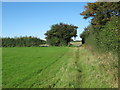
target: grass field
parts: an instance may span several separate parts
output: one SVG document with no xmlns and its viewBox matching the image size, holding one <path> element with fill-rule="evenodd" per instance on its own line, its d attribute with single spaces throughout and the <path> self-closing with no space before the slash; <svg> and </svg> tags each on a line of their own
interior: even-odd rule
<svg viewBox="0 0 120 90">
<path fill-rule="evenodd" d="M 2 87 L 5 88 L 111 88 L 118 87 L 117 76 L 117 69 L 112 66 L 107 65 L 108 62 L 104 62 L 95 56 L 89 51 L 81 47 L 16 47 L 14 48 L 3 48 L 3 63 L 2 61 L 3 69 L 3 76 L 2 78 L 3 82 Z"/>
</svg>

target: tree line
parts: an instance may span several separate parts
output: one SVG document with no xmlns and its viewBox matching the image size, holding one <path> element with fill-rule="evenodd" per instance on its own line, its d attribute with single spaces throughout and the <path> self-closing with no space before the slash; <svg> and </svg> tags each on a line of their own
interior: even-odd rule
<svg viewBox="0 0 120 90">
<path fill-rule="evenodd" d="M 23 37 L 16 37 L 12 38 L 8 37 L 1 38 L 2 40 L 2 47 L 29 47 L 40 46 L 38 45 L 43 44 L 47 42 L 36 37 L 29 36 L 25 36 Z"/>
<path fill-rule="evenodd" d="M 82 43 L 90 46 L 98 50 L 107 52 L 110 51 L 114 52 L 119 51 L 118 49 L 120 41 L 120 37 L 119 33 L 120 29 L 120 2 L 97 2 L 93 3 L 88 3 L 86 7 L 85 5 L 85 11 L 84 11 L 81 13 L 80 13 L 84 18 L 85 19 L 92 17 L 90 25 L 85 28 L 83 32 L 80 36 L 82 39 Z"/>
</svg>

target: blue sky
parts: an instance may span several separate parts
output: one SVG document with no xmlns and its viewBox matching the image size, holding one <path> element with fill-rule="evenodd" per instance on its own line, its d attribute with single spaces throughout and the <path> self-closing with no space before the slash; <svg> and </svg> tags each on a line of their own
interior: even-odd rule
<svg viewBox="0 0 120 90">
<path fill-rule="evenodd" d="M 64 23 L 71 24 L 75 25 L 79 27 L 77 33 L 78 31 L 77 36 L 78 34 L 77 40 L 81 39 L 79 37 L 80 33 L 84 30 L 85 27 L 89 25 L 89 22 L 87 22 L 91 20 L 86 20 L 82 18 L 84 17 L 79 14 L 83 11 L 84 11 L 84 6 L 88 3 L 84 2 L 3 2 L 2 7 L 2 24 L 3 35 L 1 36 L 5 37 L 26 36 L 33 36 L 38 37 L 42 39 L 46 38 L 45 37 L 44 33 L 48 30 L 50 29 L 51 25 L 62 22 Z"/>
</svg>

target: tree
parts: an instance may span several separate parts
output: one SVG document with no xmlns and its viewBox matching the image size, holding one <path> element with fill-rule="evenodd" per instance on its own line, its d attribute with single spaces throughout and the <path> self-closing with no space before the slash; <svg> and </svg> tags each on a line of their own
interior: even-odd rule
<svg viewBox="0 0 120 90">
<path fill-rule="evenodd" d="M 100 26 L 105 25 L 109 20 L 110 22 L 111 17 L 116 16 L 120 16 L 120 2 L 97 2 L 93 3 L 88 3 L 86 7 L 85 5 L 85 11 L 84 11 L 80 14 L 84 16 L 84 19 L 86 19 L 90 17 L 92 17 L 91 24 L 95 27 L 102 27 Z"/>
<path fill-rule="evenodd" d="M 77 35 L 76 36 L 77 32 L 77 28 L 79 27 L 73 25 L 63 24 L 65 23 L 62 23 L 58 24 L 52 25 L 51 29 L 44 34 L 48 37 L 46 37 L 47 43 L 53 46 L 64 46 L 68 45 L 68 44 L 71 40 L 72 37 L 76 37 Z"/>
</svg>

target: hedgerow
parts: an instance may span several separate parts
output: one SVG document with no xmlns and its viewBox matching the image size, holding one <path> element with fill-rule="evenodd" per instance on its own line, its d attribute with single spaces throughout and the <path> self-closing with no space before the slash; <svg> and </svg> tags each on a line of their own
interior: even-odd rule
<svg viewBox="0 0 120 90">
<path fill-rule="evenodd" d="M 96 49 L 100 50 L 101 51 L 107 52 L 111 51 L 113 52 L 117 52 L 119 48 L 117 47 L 120 45 L 118 45 L 120 41 L 120 37 L 119 33 L 120 27 L 120 17 L 112 17 L 110 21 L 105 24 L 107 25 L 105 25 L 99 29 L 96 28 L 96 29 L 93 28 L 88 30 L 89 32 L 89 34 L 84 34 L 86 35 L 85 42 L 86 45 L 89 45 L 95 48 Z"/>
</svg>

